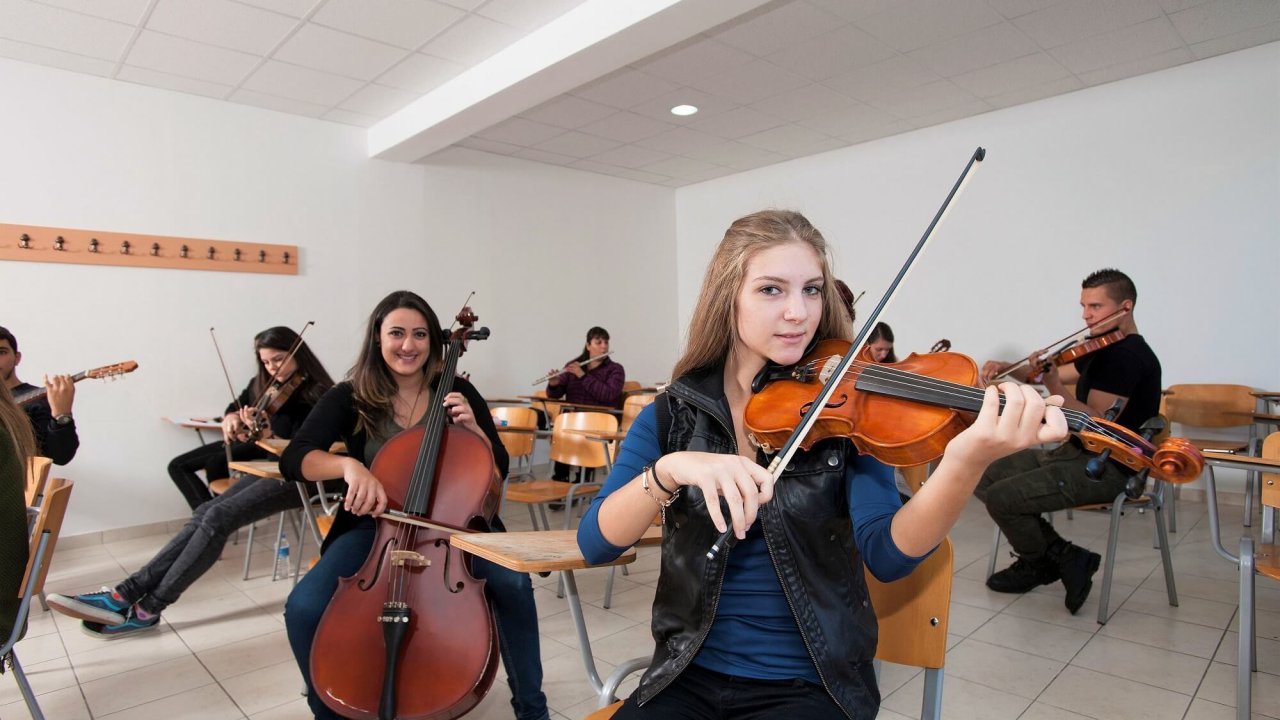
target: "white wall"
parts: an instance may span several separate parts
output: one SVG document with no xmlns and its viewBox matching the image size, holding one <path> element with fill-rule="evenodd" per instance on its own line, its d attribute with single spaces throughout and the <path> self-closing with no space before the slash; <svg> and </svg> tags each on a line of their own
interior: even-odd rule
<svg viewBox="0 0 1280 720">
<path fill-rule="evenodd" d="M 1079 282 L 1092 270 L 1111 265 L 1130 273 L 1139 289 L 1136 323 L 1162 360 L 1164 383 L 1195 382 L 1238 383 L 1273 389 L 1280 385 L 1280 306 L 1274 295 L 1280 252 L 1280 42 L 677 190 L 679 312 L 683 328 L 692 310 L 706 261 L 731 220 L 764 207 L 787 207 L 803 211 L 835 246 L 837 275 L 865 295 L 858 309 L 869 314 L 937 209 L 976 146 L 985 146 L 989 155 L 882 318 L 896 330 L 899 351 L 926 351 L 938 338 L 950 338 L 954 349 L 979 359 L 1016 357 L 1082 326 L 1077 305 Z"/>
<path fill-rule="evenodd" d="M 676 332 L 663 320 L 675 316 L 673 192 L 668 189 L 467 151 L 449 152 L 425 166 L 368 160 L 364 130 L 0 59 L 0 84 L 10 111 L 0 114 L 0 153 L 7 169 L 0 178 L 0 222 L 300 245 L 301 273 L 297 277 L 8 262 L 0 264 L 0 321 L 17 335 L 24 355 L 19 374 L 24 380 L 132 358 L 141 368 L 121 383 L 80 383 L 75 407 L 82 443 L 77 459 L 61 473 L 78 481 L 64 533 L 77 534 L 182 517 L 187 507 L 164 473 L 168 459 L 194 445 L 194 434 L 162 424 L 160 416 L 217 412 L 229 399 L 207 330 L 215 325 L 238 391 L 253 371 L 252 334 L 270 325 L 318 321 L 307 338 L 333 375 L 341 376 L 351 364 L 366 314 L 384 293 L 402 287 L 419 291 L 448 323 L 470 289 L 478 291 L 472 306 L 494 333 L 492 341 L 476 345 L 461 363 L 489 396 L 529 391 L 529 381 L 578 352 L 588 326 L 607 327 L 629 376 L 647 382 L 664 378 L 675 353 Z"/>
</svg>

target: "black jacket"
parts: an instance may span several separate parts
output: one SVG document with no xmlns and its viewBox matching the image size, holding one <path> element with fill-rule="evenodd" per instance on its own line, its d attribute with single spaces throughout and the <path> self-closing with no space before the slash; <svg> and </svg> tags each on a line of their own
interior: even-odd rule
<svg viewBox="0 0 1280 720">
<path fill-rule="evenodd" d="M 829 439 L 816 444 L 810 451 L 798 453 L 776 486 L 774 500 L 760 507 L 759 517 L 769 552 L 791 609 L 824 687 L 850 718 L 874 718 L 879 708 L 879 694 L 872 667 L 877 641 L 877 623 L 870 601 L 847 509 L 845 472 L 856 451 L 847 439 Z M 704 498 L 696 487 L 689 487 L 666 512 L 661 570 L 654 605 L 652 627 L 656 642 L 654 659 L 639 684 L 637 699 L 643 705 L 676 678 L 698 653 L 715 617 L 729 550 L 709 561 L 705 555 L 719 534 L 707 515 Z M 736 453 L 729 408 L 723 392 L 723 370 L 718 368 L 681 377 L 666 390 L 671 415 L 663 452 L 682 450 L 724 453 Z"/>
</svg>

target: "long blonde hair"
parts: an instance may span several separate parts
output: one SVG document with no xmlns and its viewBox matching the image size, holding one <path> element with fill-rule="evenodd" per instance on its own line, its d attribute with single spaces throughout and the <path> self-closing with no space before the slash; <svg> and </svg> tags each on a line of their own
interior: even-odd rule
<svg viewBox="0 0 1280 720">
<path fill-rule="evenodd" d="M 736 325 L 736 300 L 742 286 L 749 261 L 758 252 L 784 243 L 799 242 L 809 245 L 816 252 L 822 271 L 822 317 L 816 335 L 818 339 L 852 339 L 850 317 L 842 303 L 831 272 L 830 251 L 822 234 L 799 212 L 784 210 L 766 210 L 740 218 L 730 225 L 709 263 L 689 327 L 685 351 L 672 370 L 671 378 L 675 379 L 694 371 L 713 367 L 722 363 L 738 340 Z"/>
<path fill-rule="evenodd" d="M 28 458 L 36 455 L 36 444 L 28 416 L 15 402 L 8 388 L 0 382 L 0 428 L 10 437 L 20 463 L 24 466 Z"/>
</svg>

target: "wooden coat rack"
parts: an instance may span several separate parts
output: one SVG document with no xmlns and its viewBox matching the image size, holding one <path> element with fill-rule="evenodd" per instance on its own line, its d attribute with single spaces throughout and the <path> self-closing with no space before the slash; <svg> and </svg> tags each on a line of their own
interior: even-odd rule
<svg viewBox="0 0 1280 720">
<path fill-rule="evenodd" d="M 296 275 L 298 271 L 298 246 L 239 242 L 8 224 L 0 223 L 0 260 L 80 264 Z"/>
</svg>

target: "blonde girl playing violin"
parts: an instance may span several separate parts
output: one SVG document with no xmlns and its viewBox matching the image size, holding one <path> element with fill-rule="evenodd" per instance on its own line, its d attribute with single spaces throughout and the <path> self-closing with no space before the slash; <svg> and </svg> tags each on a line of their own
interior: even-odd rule
<svg viewBox="0 0 1280 720">
<path fill-rule="evenodd" d="M 615 718 L 773 718 L 784 712 L 807 718 L 874 718 L 880 700 L 871 664 L 876 645 L 876 622 L 860 567 L 864 564 L 886 582 L 906 575 L 948 534 L 988 463 L 1025 447 L 1064 438 L 1068 430 L 1056 398 L 1045 399 L 1011 382 L 1000 387 L 1007 403 L 1000 413 L 996 388 L 989 388 L 975 424 L 954 438 L 928 484 L 904 506 L 897 497 L 891 468 L 857 452 L 848 438 L 829 438 L 798 454 L 776 486 L 742 425 L 752 381 L 767 361 L 787 366 L 798 362 L 815 339 L 850 339 L 848 318 L 834 286 L 825 239 L 801 214 L 764 210 L 732 223 L 708 266 L 684 351 L 665 394 L 635 420 L 605 487 L 584 518 L 577 535 L 588 562 L 608 561 L 633 544 L 661 511 L 665 525 L 661 569 L 653 609 L 654 658 L 636 690 Z M 709 560 L 706 552 L 725 529 L 732 529 L 737 544 Z"/>
</svg>

